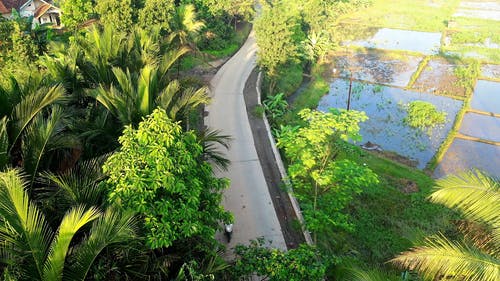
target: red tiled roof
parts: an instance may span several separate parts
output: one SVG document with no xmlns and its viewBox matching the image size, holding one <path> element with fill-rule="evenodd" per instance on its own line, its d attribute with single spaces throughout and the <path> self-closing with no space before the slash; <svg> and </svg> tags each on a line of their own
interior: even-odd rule
<svg viewBox="0 0 500 281">
<path fill-rule="evenodd" d="M 9 13 L 13 10 L 12 9 L 20 10 L 18 9 L 27 2 L 30 0 L 0 0 L 0 12 L 3 13 Z M 5 12 L 1 9 L 4 8 L 5 10 Z"/>
<path fill-rule="evenodd" d="M 4 14 L 9 13 L 9 11 L 4 5 L 2 1 L 0 0 L 0 14 Z"/>
<path fill-rule="evenodd" d="M 45 4 L 40 5 L 35 11 L 34 16 L 36 18 L 38 18 L 47 12 L 52 6 L 52 5 L 44 3 Z"/>
</svg>

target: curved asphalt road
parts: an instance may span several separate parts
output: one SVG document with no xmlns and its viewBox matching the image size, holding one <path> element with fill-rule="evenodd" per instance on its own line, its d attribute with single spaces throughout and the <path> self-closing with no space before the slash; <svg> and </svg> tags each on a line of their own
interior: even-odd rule
<svg viewBox="0 0 500 281">
<path fill-rule="evenodd" d="M 207 107 L 208 115 L 205 120 L 205 124 L 211 128 L 221 130 L 223 134 L 229 135 L 233 138 L 230 149 L 226 154 L 231 162 L 228 172 L 217 172 L 218 176 L 229 178 L 231 182 L 230 188 L 224 192 L 224 207 L 233 213 L 235 220 L 232 239 L 229 248 L 237 244 L 249 244 L 249 240 L 263 237 L 268 241 L 272 241 L 270 247 L 286 250 L 286 245 L 276 213 L 274 208 L 257 154 L 246 110 L 243 94 L 245 84 L 256 63 L 256 44 L 253 30 L 244 45 L 217 73 L 211 81 L 211 93 L 213 100 Z M 220 232 L 217 239 L 225 241 Z"/>
</svg>

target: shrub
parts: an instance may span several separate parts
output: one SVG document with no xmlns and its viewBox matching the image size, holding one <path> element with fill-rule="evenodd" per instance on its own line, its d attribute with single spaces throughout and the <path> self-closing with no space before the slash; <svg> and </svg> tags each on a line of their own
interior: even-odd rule
<svg viewBox="0 0 500 281">
<path fill-rule="evenodd" d="M 413 128 L 418 128 L 424 130 L 430 130 L 437 125 L 445 123 L 446 119 L 446 112 L 438 111 L 435 106 L 431 103 L 417 100 L 407 104 L 407 110 L 408 114 L 406 118 L 404 118 L 403 122 Z"/>
</svg>

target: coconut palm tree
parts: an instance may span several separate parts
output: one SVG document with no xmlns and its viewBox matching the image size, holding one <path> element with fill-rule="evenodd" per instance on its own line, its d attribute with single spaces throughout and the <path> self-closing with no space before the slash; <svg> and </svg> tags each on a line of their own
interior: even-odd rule
<svg viewBox="0 0 500 281">
<path fill-rule="evenodd" d="M 500 181 L 478 171 L 473 171 L 454 175 L 437 181 L 436 189 L 429 198 L 433 202 L 439 203 L 459 211 L 471 222 L 463 224 L 460 228 L 464 235 L 463 241 L 452 241 L 441 235 L 434 236 L 427 238 L 423 246 L 417 246 L 391 260 L 395 264 L 419 272 L 425 276 L 434 280 L 494 281 L 500 279 Z"/>
<path fill-rule="evenodd" d="M 37 199 L 44 202 L 45 212 L 50 212 L 51 216 L 51 221 L 55 220 L 60 221 L 64 213 L 70 209 L 79 206 L 84 206 L 88 208 L 94 207 L 105 208 L 107 195 L 107 189 L 99 183 L 105 178 L 102 172 L 102 166 L 108 155 L 104 155 L 99 157 L 77 162 L 73 167 L 67 170 L 57 173 L 49 171 L 42 172 L 38 180 L 43 183 L 43 187 L 38 194 Z"/>
<path fill-rule="evenodd" d="M 71 208 L 63 217 L 56 232 L 51 228 L 44 215 L 37 206 L 35 202 L 31 201 L 25 189 L 26 183 L 18 170 L 10 170 L 0 173 L 0 252 L 5 270 L 11 276 L 15 276 L 20 280 L 60 280 L 64 278 L 68 280 L 84 280 L 93 262 L 103 249 L 110 245 L 127 242 L 135 237 L 135 221 L 131 215 L 123 213 L 111 208 L 102 213 L 95 207 L 88 208 L 80 207 Z M 89 234 L 82 238 L 75 240 L 75 235 L 92 222 Z"/>
<path fill-rule="evenodd" d="M 194 5 L 190 4 L 185 5 L 181 5 L 177 7 L 174 14 L 172 19 L 171 26 L 172 31 L 168 37 L 168 42 L 176 42 L 180 46 L 189 46 L 192 50 L 196 50 L 195 42 L 196 38 L 203 27 L 206 25 L 201 21 L 196 20 L 196 14 Z"/>
<path fill-rule="evenodd" d="M 69 148 L 78 147 L 78 142 L 76 138 L 66 133 L 65 115 L 62 109 L 58 104 L 63 104 L 65 98 L 63 87 L 59 85 L 47 86 L 41 76 L 35 74 L 22 83 L 12 76 L 8 87 L 0 87 L 0 169 L 10 164 L 16 167 L 23 167 L 31 176 L 31 186 L 39 170 L 48 167 L 58 159 L 51 161 L 57 153 Z"/>
<path fill-rule="evenodd" d="M 228 135 L 223 135 L 221 131 L 219 130 L 204 129 L 197 133 L 197 138 L 199 142 L 203 149 L 203 154 L 204 158 L 213 164 L 217 168 L 224 171 L 228 169 L 230 162 L 225 156 L 221 149 L 229 149 L 232 138 Z"/>
<path fill-rule="evenodd" d="M 79 49 L 84 53 L 84 60 L 80 61 L 78 66 L 84 77 L 91 87 L 103 83 L 109 85 L 114 81 L 113 78 L 112 67 L 126 67 L 128 59 L 128 54 L 126 46 L 127 38 L 124 33 L 121 33 L 106 25 L 102 31 L 95 27 L 83 36 L 77 37 L 75 43 Z"/>
<path fill-rule="evenodd" d="M 209 99 L 206 87 L 196 89 L 191 87 L 183 89 L 178 80 L 168 81 L 163 71 L 157 66 L 146 65 L 139 73 L 132 73 L 129 71 L 124 71 L 119 68 L 113 68 L 114 78 L 117 82 L 108 87 L 102 83 L 97 89 L 91 91 L 91 94 L 116 117 L 118 118 L 123 125 L 131 124 L 136 125 L 146 116 L 152 113 L 156 107 L 160 107 L 166 110 L 170 118 L 177 120 L 184 116 L 190 110 L 195 108 L 201 104 L 208 103 Z"/>
</svg>

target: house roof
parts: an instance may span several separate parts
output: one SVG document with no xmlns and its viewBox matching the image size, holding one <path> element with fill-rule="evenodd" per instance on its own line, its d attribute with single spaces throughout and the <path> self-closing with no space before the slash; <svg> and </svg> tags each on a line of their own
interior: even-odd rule
<svg viewBox="0 0 500 281">
<path fill-rule="evenodd" d="M 38 18 L 47 12 L 52 6 L 52 5 L 45 3 L 41 5 L 35 10 L 34 17 L 37 18 Z"/>
<path fill-rule="evenodd" d="M 4 14 L 8 13 L 8 10 L 5 6 L 1 0 L 0 1 L 0 14 Z"/>
<path fill-rule="evenodd" d="M 19 10 L 19 8 L 31 0 L 0 0 L 0 11 L 2 14 L 6 13 L 10 13 L 12 10 L 13 9 Z"/>
</svg>

